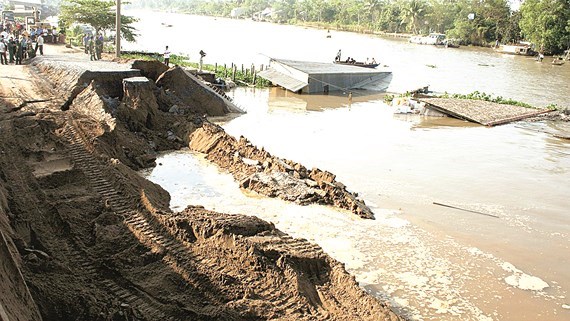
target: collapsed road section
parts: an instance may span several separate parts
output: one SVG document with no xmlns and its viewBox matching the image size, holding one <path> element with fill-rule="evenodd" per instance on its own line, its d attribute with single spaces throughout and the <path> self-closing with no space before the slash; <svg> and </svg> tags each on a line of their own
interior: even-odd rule
<svg viewBox="0 0 570 321">
<path fill-rule="evenodd" d="M 24 100 L 35 100 L 34 94 L 50 94 L 56 99 L 14 108 L 3 100 L 0 116 L 0 255 L 0 312 L 5 320 L 391 320 L 402 320 L 388 305 L 365 293 L 345 270 L 343 264 L 324 254 L 320 247 L 303 239 L 294 239 L 275 228 L 272 224 L 251 216 L 216 213 L 197 205 L 176 213 L 169 209 L 170 195 L 159 186 L 139 176 L 135 170 L 153 165 L 158 151 L 181 149 L 191 143 L 198 127 L 205 131 L 216 127 L 207 123 L 202 116 L 231 110 L 218 96 L 209 94 L 179 67 L 152 73 L 147 70 L 110 72 L 103 79 L 86 77 L 81 71 L 98 70 L 104 62 L 91 65 L 73 64 L 74 56 L 66 53 L 50 61 L 37 59 L 33 65 L 8 72 L 20 72 L 18 86 L 8 86 L 0 79 L 2 97 L 21 96 L 23 87 L 32 86 Z M 302 168 L 291 162 L 266 157 L 266 161 L 283 168 L 294 178 L 314 181 L 318 185 L 339 187 L 332 174 Z M 250 177 L 252 169 L 238 168 L 236 177 Z M 238 155 L 254 159 L 254 151 L 239 148 Z"/>
</svg>

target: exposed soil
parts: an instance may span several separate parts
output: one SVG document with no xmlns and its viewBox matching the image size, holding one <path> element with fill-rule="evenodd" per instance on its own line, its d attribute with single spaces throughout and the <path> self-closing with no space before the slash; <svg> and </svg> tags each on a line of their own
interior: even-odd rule
<svg viewBox="0 0 570 321">
<path fill-rule="evenodd" d="M 208 154 L 206 158 L 232 173 L 242 188 L 252 190 L 264 195 L 272 197 L 277 197 L 304 205 L 314 203 L 332 205 L 349 210 L 363 218 L 374 219 L 373 213 L 363 201 L 357 198 L 357 194 L 347 191 L 345 185 L 335 180 L 335 174 L 315 168 L 309 170 L 299 163 L 273 156 L 265 150 L 256 148 L 244 137 L 237 139 L 227 134 L 221 127 L 206 122 L 190 135 L 190 149 Z"/>
<path fill-rule="evenodd" d="M 294 239 L 276 229 L 272 224 L 251 216 L 216 213 L 195 205 L 177 213 L 170 211 L 168 193 L 159 186 L 139 176 L 135 171 L 153 165 L 158 152 L 186 147 L 198 134 L 203 142 L 224 133 L 203 118 L 204 114 L 215 115 L 231 110 L 220 97 L 178 68 L 161 71 L 159 65 L 131 71 L 129 66 L 100 61 L 91 63 L 86 55 L 69 53 L 62 47 L 47 46 L 46 51 L 59 53 L 37 58 L 29 66 L 5 66 L 0 82 L 0 320 L 367 320 L 403 320 L 386 305 L 364 292 L 339 262 L 326 255 L 321 248 L 303 239 Z M 226 150 L 210 153 L 212 160 L 225 158 L 225 166 L 246 186 L 260 186 L 264 175 L 286 175 L 295 179 L 290 188 L 301 181 L 311 189 L 313 201 L 353 209 L 361 203 L 342 203 L 357 197 L 350 193 L 327 172 L 306 169 L 299 164 L 276 158 L 254 148 L 243 137 Z M 240 166 L 227 158 L 226 153 L 237 161 L 252 160 L 250 166 Z M 307 197 L 291 199 L 304 204 Z M 252 174 L 264 174 L 256 182 Z M 226 137 L 222 143 L 229 147 L 230 138 Z M 273 190 L 266 186 L 258 190 Z"/>
</svg>

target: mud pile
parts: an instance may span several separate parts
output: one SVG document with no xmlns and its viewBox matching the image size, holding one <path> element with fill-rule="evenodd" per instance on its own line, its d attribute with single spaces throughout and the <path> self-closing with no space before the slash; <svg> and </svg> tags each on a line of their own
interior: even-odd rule
<svg viewBox="0 0 570 321">
<path fill-rule="evenodd" d="M 309 170 L 299 163 L 273 156 L 265 150 L 256 147 L 244 137 L 237 139 L 227 134 L 221 127 L 205 122 L 202 127 L 191 134 L 189 147 L 193 150 L 208 154 L 206 158 L 232 173 L 242 188 L 251 190 L 270 197 L 277 197 L 303 205 L 314 203 L 332 205 L 349 210 L 363 218 L 374 219 L 372 211 L 366 206 L 364 201 L 359 199 L 357 194 L 347 191 L 345 185 L 335 180 L 335 174 L 315 168 Z"/>
<path fill-rule="evenodd" d="M 10 320 L 338 320 L 401 320 L 388 306 L 365 293 L 345 270 L 342 264 L 329 257 L 317 246 L 302 239 L 294 239 L 276 229 L 272 224 L 250 216 L 215 213 L 198 206 L 191 206 L 179 213 L 169 211 L 170 195 L 159 186 L 139 176 L 134 170 L 152 165 L 157 152 L 186 146 L 189 139 L 206 139 L 206 134 L 191 135 L 198 127 L 217 136 L 221 132 L 193 111 L 218 112 L 196 102 L 186 112 L 172 111 L 159 96 L 169 91 L 168 85 L 156 86 L 153 80 L 116 75 L 121 81 L 120 92 L 100 85 L 93 79 L 87 83 L 59 79 L 60 83 L 77 84 L 62 92 L 48 107 L 28 106 L 0 117 L 0 306 Z M 314 180 L 317 185 L 335 185 L 333 174 L 319 171 L 309 171 L 291 162 L 270 157 L 266 152 L 239 146 L 250 146 L 244 138 L 236 146 L 240 163 L 245 157 L 271 163 L 270 168 L 295 169 L 289 177 Z M 242 179 L 266 172 L 238 165 L 236 161 L 234 173 Z M 48 86 L 44 90 L 50 90 L 51 82 L 31 86 Z M 251 178 L 248 184 L 257 185 Z"/>
</svg>

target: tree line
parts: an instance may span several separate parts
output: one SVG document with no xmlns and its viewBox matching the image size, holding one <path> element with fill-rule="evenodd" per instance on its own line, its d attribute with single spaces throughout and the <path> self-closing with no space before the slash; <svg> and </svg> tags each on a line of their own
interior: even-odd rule
<svg viewBox="0 0 570 321">
<path fill-rule="evenodd" d="M 320 27 L 361 32 L 426 34 L 432 32 L 445 33 L 448 38 L 454 38 L 464 44 L 483 45 L 494 44 L 497 40 L 501 43 L 516 43 L 522 40 L 532 42 L 537 50 L 547 53 L 560 53 L 570 47 L 570 0 L 523 0 L 519 10 L 513 11 L 508 0 L 313 0 L 193 0 L 140 0 L 132 3 L 135 7 L 159 10 L 172 10 L 191 14 L 230 17 L 233 9 L 239 8 L 244 17 L 259 17 L 259 13 L 270 7 L 272 13 L 263 19 L 279 23 L 315 25 Z"/>
</svg>

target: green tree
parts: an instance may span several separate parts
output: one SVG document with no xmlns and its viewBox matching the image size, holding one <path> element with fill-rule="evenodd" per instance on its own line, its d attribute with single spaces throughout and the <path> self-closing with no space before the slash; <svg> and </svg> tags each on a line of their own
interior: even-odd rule
<svg viewBox="0 0 570 321">
<path fill-rule="evenodd" d="M 115 1 L 95 0 L 65 0 L 61 5 L 60 20 L 68 25 L 74 22 L 78 23 L 91 25 L 95 29 L 96 33 L 107 30 L 114 30 L 116 26 L 116 14 L 113 9 L 116 5 Z M 134 41 L 136 36 L 135 30 L 132 24 L 138 20 L 129 16 L 121 15 L 121 34 L 123 38 L 129 41 Z"/>
<path fill-rule="evenodd" d="M 457 8 L 452 1 L 446 0 L 431 0 L 429 5 L 430 9 L 426 17 L 427 20 L 432 29 L 433 29 L 437 32 L 442 33 L 446 30 L 451 29 L 455 20 L 457 16 Z"/>
<path fill-rule="evenodd" d="M 449 36 L 460 39 L 465 43 L 481 45 L 485 45 L 494 41 L 499 38 L 502 33 L 506 32 L 511 14 L 507 0 L 460 0 L 456 2 L 457 10 L 457 15 L 455 19 L 453 28 L 446 32 Z"/>
<path fill-rule="evenodd" d="M 366 18 L 369 20 L 367 20 L 371 29 L 375 29 L 375 24 L 378 19 L 378 17 L 380 14 L 383 3 L 381 0 L 366 0 L 363 5 L 365 12 L 366 12 L 370 15 Z"/>
<path fill-rule="evenodd" d="M 406 24 L 408 29 L 412 31 L 416 35 L 419 31 L 419 23 L 426 13 L 426 4 L 421 0 L 411 0 L 404 2 L 401 12 L 401 20 L 402 24 Z"/>
<path fill-rule="evenodd" d="M 523 34 L 524 38 L 535 44 L 539 50 L 554 53 L 559 53 L 570 46 L 570 2 L 567 0 L 526 0 L 520 7 L 521 14 L 520 27 Z"/>
<path fill-rule="evenodd" d="M 401 14 L 401 10 L 400 6 L 396 3 L 391 2 L 387 3 L 382 7 L 379 15 L 377 24 L 379 29 L 384 31 L 391 32 L 399 32 L 400 30 L 401 19 L 399 18 Z"/>
<path fill-rule="evenodd" d="M 506 43 L 508 42 L 517 43 L 521 40 L 521 30 L 519 25 L 520 23 L 521 15 L 520 11 L 514 11 L 511 15 L 505 29 L 500 35 L 499 41 Z"/>
</svg>

